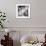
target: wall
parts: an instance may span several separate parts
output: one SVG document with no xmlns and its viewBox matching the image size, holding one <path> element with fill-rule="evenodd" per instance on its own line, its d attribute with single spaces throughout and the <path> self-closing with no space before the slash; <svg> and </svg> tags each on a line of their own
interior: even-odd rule
<svg viewBox="0 0 46 46">
<path fill-rule="evenodd" d="M 8 27 L 46 27 L 46 6 L 45 3 L 46 5 L 46 0 L 32 0 L 32 3 L 31 0 L 6 0 L 8 1 L 4 0 L 0 0 L 0 8 L 1 10 L 6 12 L 7 17 L 8 21 L 6 25 Z M 27 19 L 16 19 L 16 3 L 26 3 L 24 2 L 32 4 L 31 5 L 31 18 Z"/>
<path fill-rule="evenodd" d="M 30 32 L 31 31 L 46 31 L 46 0 L 32 0 L 32 3 L 31 0 L 0 0 L 0 9 L 5 12 L 6 12 L 7 17 L 8 21 L 9 22 L 5 23 L 6 25 L 4 26 L 8 27 L 9 30 L 9 28 L 13 30 L 11 31 L 15 30 L 13 31 L 21 31 L 22 35 L 23 33 L 24 35 L 23 30 L 27 35 L 28 31 Z M 24 2 L 32 4 L 31 5 L 31 18 L 27 19 L 16 19 L 16 3 L 26 3 Z M 27 32 L 25 32 L 25 31 L 26 31 Z M 46 32 L 45 32 L 45 33 L 46 33 Z"/>
</svg>

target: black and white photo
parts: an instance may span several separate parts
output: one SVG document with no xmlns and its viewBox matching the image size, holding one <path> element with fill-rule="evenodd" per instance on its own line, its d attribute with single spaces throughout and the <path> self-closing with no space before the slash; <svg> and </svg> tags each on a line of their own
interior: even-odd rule
<svg viewBox="0 0 46 46">
<path fill-rule="evenodd" d="M 16 4 L 16 18 L 30 18 L 30 4 Z"/>
</svg>

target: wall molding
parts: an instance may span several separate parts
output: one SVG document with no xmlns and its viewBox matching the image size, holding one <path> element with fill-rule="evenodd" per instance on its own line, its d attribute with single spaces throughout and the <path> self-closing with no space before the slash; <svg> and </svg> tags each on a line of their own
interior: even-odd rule
<svg viewBox="0 0 46 46">
<path fill-rule="evenodd" d="M 46 27 L 4 27 L 4 29 L 10 29 L 10 31 L 46 31 Z"/>
<path fill-rule="evenodd" d="M 6 28 L 46 28 L 46 27 L 3 27 Z M 0 28 L 1 28 L 1 27 L 0 26 Z"/>
</svg>

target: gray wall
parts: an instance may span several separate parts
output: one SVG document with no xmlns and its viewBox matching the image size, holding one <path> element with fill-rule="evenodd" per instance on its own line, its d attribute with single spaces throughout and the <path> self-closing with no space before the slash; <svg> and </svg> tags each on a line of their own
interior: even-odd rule
<svg viewBox="0 0 46 46">
<path fill-rule="evenodd" d="M 32 0 L 32 3 L 31 0 L 0 0 L 0 9 L 3 11 L 5 11 L 8 19 L 8 22 L 6 23 L 6 27 L 46 27 L 46 0 Z M 31 13 L 31 18 L 27 19 L 16 19 L 16 4 L 18 3 L 28 3 L 26 4 L 30 3 L 31 5 L 31 12 L 30 15 Z"/>
<path fill-rule="evenodd" d="M 27 34 L 28 32 L 31 32 L 31 31 L 45 31 L 44 33 L 46 33 L 46 0 L 32 0 L 32 3 L 31 0 L 0 0 L 0 10 L 2 10 L 3 11 L 6 12 L 7 18 L 8 21 L 5 24 L 6 27 L 8 27 L 8 29 L 11 29 L 12 31 L 22 31 L 20 33 L 22 33 L 20 35 L 22 34 L 22 35 L 26 33 Z M 31 13 L 30 14 L 31 14 L 31 18 L 28 19 L 18 19 L 16 18 L 16 3 L 30 3 L 31 4 Z M 25 33 L 23 33 L 23 30 Z M 16 36 L 19 36 L 16 34 Z M 16 44 L 16 45 L 19 45 L 19 44 Z M 19 28 L 19 27 L 21 27 Z M 14 43 L 16 43 L 14 42 Z M 17 27 L 18 27 L 18 28 Z M 26 31 L 26 32 L 25 31 Z M 17 37 L 18 38 L 18 37 Z M 16 40 L 15 40 L 16 41 Z"/>
</svg>

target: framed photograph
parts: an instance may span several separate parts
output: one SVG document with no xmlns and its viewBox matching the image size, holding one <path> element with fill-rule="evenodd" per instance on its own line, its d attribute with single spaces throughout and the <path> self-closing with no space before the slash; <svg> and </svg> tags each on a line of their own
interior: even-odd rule
<svg viewBox="0 0 46 46">
<path fill-rule="evenodd" d="M 30 18 L 30 4 L 16 4 L 16 18 Z"/>
</svg>

